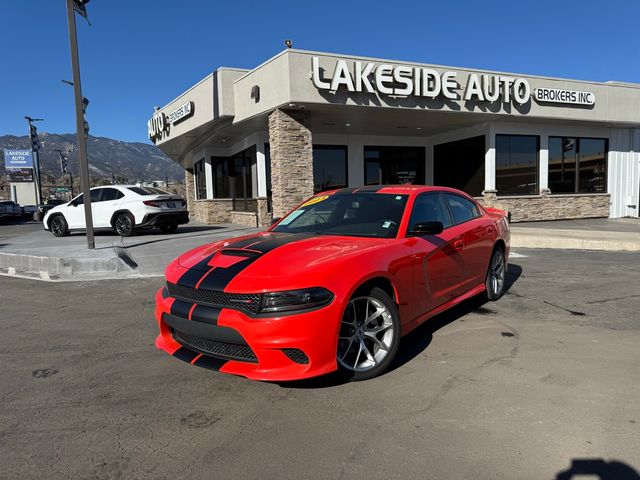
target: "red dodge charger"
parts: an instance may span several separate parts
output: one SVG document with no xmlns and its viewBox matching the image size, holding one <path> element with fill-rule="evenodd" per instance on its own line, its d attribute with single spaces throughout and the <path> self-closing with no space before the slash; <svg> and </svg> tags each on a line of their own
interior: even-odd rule
<svg viewBox="0 0 640 480">
<path fill-rule="evenodd" d="M 356 381 L 379 375 L 392 363 L 402 336 L 433 316 L 470 297 L 483 293 L 493 301 L 504 293 L 510 235 L 507 214 L 501 210 L 484 207 L 463 192 L 448 188 L 405 185 L 346 188 L 316 195 L 279 220 L 266 231 L 201 246 L 180 256 L 166 268 L 166 285 L 156 294 L 156 317 L 160 331 L 155 345 L 169 354 L 191 364 L 259 380 L 292 380 L 317 376 L 340 370 Z"/>
</svg>

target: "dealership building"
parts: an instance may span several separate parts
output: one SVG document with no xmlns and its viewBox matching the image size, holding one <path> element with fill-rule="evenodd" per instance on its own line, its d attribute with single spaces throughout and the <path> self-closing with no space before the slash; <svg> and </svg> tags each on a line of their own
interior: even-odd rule
<svg viewBox="0 0 640 480">
<path fill-rule="evenodd" d="M 508 209 L 515 221 L 602 217 L 638 217 L 640 186 L 640 84 L 582 81 L 414 63 L 287 49 L 253 69 L 220 68 L 154 113 L 148 124 L 149 138 L 171 158 L 185 168 L 187 198 L 192 219 L 207 223 L 229 222 L 263 227 L 315 192 L 349 186 L 409 183 L 448 186 L 463 190 L 487 205 Z"/>
</svg>

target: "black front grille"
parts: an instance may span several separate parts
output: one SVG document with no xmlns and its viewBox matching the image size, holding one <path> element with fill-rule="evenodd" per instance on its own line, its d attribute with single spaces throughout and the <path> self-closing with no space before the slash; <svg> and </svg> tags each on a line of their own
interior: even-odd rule
<svg viewBox="0 0 640 480">
<path fill-rule="evenodd" d="M 308 364 L 309 360 L 305 353 L 299 349 L 293 348 L 285 348 L 281 351 L 289 358 L 296 363 L 301 364 Z"/>
<path fill-rule="evenodd" d="M 176 341 L 198 352 L 208 355 L 220 358 L 236 360 L 257 363 L 257 358 L 255 354 L 248 345 L 243 345 L 221 342 L 185 333 L 177 330 L 173 330 L 173 335 Z"/>
<path fill-rule="evenodd" d="M 242 294 L 228 293 L 217 290 L 210 290 L 198 289 L 167 283 L 167 287 L 169 296 L 197 303 L 223 308 L 229 308 L 254 313 L 258 313 L 260 306 L 260 294 Z"/>
</svg>

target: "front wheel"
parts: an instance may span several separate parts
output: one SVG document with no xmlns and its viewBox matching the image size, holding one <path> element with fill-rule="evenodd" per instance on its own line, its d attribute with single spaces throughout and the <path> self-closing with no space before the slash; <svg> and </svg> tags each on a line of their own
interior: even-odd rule
<svg viewBox="0 0 640 480">
<path fill-rule="evenodd" d="M 369 294 L 352 298 L 348 304 L 342 319 L 339 332 L 337 355 L 338 364 L 341 370 L 349 376 L 351 380 L 365 380 L 378 376 L 388 368 L 396 354 L 399 346 L 401 329 L 399 314 L 396 306 L 392 299 L 382 290 L 374 287 Z"/>
<path fill-rule="evenodd" d="M 65 219 L 62 215 L 55 215 L 50 221 L 49 227 L 52 233 L 56 237 L 63 237 L 68 235 L 69 231 L 67 223 Z"/>
<path fill-rule="evenodd" d="M 134 235 L 134 220 L 131 214 L 127 213 L 121 213 L 115 218 L 114 223 L 114 228 L 115 232 L 123 237 L 128 237 Z"/>
<path fill-rule="evenodd" d="M 503 249 L 496 246 L 492 254 L 485 282 L 487 299 L 494 301 L 500 298 L 505 293 L 505 283 L 507 266 L 506 265 L 506 260 Z"/>
</svg>

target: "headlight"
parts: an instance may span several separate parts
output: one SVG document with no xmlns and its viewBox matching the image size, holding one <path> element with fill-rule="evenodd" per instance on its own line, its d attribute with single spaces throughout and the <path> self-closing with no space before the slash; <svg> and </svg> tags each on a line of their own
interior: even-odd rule
<svg viewBox="0 0 640 480">
<path fill-rule="evenodd" d="M 260 310 L 261 313 L 290 311 L 308 309 L 328 304 L 333 298 L 333 294 L 329 291 L 323 288 L 317 287 L 312 288 L 270 293 L 263 294 Z"/>
</svg>

